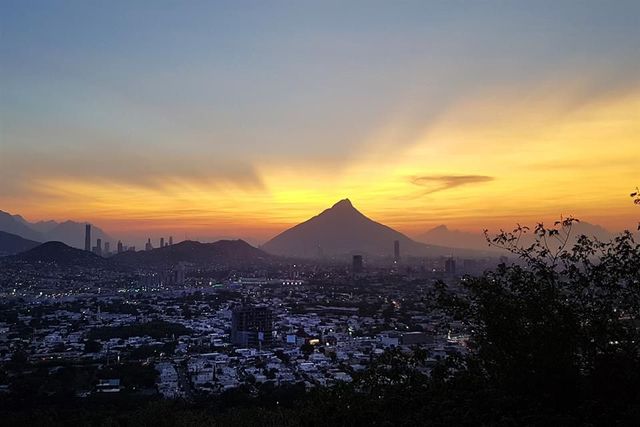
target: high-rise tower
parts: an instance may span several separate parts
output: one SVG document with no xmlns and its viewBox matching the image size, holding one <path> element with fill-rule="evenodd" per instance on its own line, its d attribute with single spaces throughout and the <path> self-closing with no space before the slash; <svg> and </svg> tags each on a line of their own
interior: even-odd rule
<svg viewBox="0 0 640 427">
<path fill-rule="evenodd" d="M 86 224 L 85 229 L 85 251 L 91 251 L 91 226 L 90 224 Z"/>
<path fill-rule="evenodd" d="M 352 271 L 353 275 L 362 273 L 363 269 L 363 259 L 362 255 L 353 255 L 352 262 Z"/>
<path fill-rule="evenodd" d="M 400 244 L 399 240 L 395 240 L 394 243 L 394 260 L 396 263 L 400 261 Z"/>
</svg>

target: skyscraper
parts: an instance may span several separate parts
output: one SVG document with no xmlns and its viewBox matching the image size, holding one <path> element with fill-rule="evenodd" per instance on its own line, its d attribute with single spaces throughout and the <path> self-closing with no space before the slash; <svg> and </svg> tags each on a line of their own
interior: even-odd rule
<svg viewBox="0 0 640 427">
<path fill-rule="evenodd" d="M 105 242 L 104 249 L 104 254 L 108 256 L 110 253 L 110 242 Z"/>
<path fill-rule="evenodd" d="M 399 262 L 400 258 L 400 242 L 397 240 L 395 240 L 394 243 L 394 260 L 395 262 Z"/>
<path fill-rule="evenodd" d="M 173 245 L 173 237 L 171 236 L 169 236 L 169 245 Z"/>
<path fill-rule="evenodd" d="M 102 256 L 102 241 L 99 237 L 97 240 L 96 246 L 93 249 L 93 251 L 96 255 L 101 256 Z"/>
<path fill-rule="evenodd" d="M 445 261 L 445 273 L 450 274 L 455 274 L 456 270 L 456 264 L 455 260 L 451 257 Z"/>
<path fill-rule="evenodd" d="M 164 243 L 164 237 L 161 237 L 160 240 L 160 248 L 163 248 L 165 246 Z"/>
<path fill-rule="evenodd" d="M 123 245 L 121 241 L 119 240 L 117 244 L 117 253 L 119 254 L 123 252 Z"/>
<path fill-rule="evenodd" d="M 148 241 L 145 246 L 145 251 L 149 251 L 153 249 L 152 242 L 151 244 L 151 240 L 149 237 Z"/>
<path fill-rule="evenodd" d="M 90 224 L 86 224 L 85 229 L 85 251 L 91 251 L 91 226 Z"/>
<path fill-rule="evenodd" d="M 352 270 L 353 274 L 357 274 L 362 273 L 363 269 L 363 260 L 362 255 L 354 255 L 352 261 Z"/>
</svg>

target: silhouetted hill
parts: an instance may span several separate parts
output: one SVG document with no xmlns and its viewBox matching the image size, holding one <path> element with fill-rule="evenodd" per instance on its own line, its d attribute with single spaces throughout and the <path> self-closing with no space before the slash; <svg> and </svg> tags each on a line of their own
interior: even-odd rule
<svg viewBox="0 0 640 427">
<path fill-rule="evenodd" d="M 272 257 L 261 250 L 254 247 L 242 240 L 222 240 L 212 243 L 202 243 L 195 241 L 185 241 L 169 246 L 148 251 L 126 252 L 116 255 L 111 258 L 114 262 L 126 265 L 139 266 L 169 266 L 184 262 L 197 264 L 230 265 L 248 264 L 266 261 Z"/>
<path fill-rule="evenodd" d="M 1 231 L 0 230 L 0 256 L 11 255 L 26 251 L 40 245 L 40 243 L 32 240 L 25 239 L 17 235 Z"/>
<path fill-rule="evenodd" d="M 313 258 L 321 256 L 337 256 L 353 253 L 363 253 L 376 256 L 393 256 L 394 241 L 398 240 L 400 244 L 401 255 L 428 256 L 435 256 L 456 254 L 462 256 L 462 251 L 457 251 L 447 248 L 427 245 L 414 241 L 405 235 L 389 227 L 370 219 L 358 211 L 352 204 L 349 199 L 343 199 L 318 215 L 281 233 L 262 246 L 264 250 L 270 253 L 287 256 Z"/>
<path fill-rule="evenodd" d="M 50 241 L 42 244 L 17 255 L 3 258 L 5 260 L 11 262 L 38 263 L 54 263 L 58 265 L 65 266 L 99 267 L 105 265 L 106 260 L 90 252 L 70 247 L 62 242 Z"/>
</svg>

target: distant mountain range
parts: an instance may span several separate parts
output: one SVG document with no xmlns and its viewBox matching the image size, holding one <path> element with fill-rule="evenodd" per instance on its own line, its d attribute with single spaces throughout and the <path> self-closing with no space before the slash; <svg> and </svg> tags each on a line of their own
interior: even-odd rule
<svg viewBox="0 0 640 427">
<path fill-rule="evenodd" d="M 483 234 L 481 233 L 474 233 L 457 230 L 451 230 L 445 225 L 440 225 L 414 237 L 416 240 L 423 243 L 437 245 L 452 247 L 482 250 L 491 250 Z"/>
<path fill-rule="evenodd" d="M 35 241 L 26 239 L 17 235 L 1 231 L 0 230 L 0 257 L 15 254 L 26 251 L 40 245 L 40 243 Z"/>
<path fill-rule="evenodd" d="M 479 253 L 465 249 L 455 249 L 416 242 L 405 235 L 389 227 L 370 219 L 357 210 L 348 199 L 343 199 L 318 215 L 281 233 L 263 245 L 261 249 L 273 254 L 293 257 L 314 258 L 325 256 L 339 256 L 358 253 L 374 256 L 394 256 L 394 240 L 399 242 L 401 255 L 424 256 L 447 256 L 451 255 L 464 256 L 480 255 Z"/>
<path fill-rule="evenodd" d="M 449 229 L 446 225 L 441 225 L 431 229 L 426 232 L 416 236 L 415 239 L 421 242 L 428 244 L 479 250 L 499 251 L 500 249 L 493 247 L 489 247 L 483 233 L 475 233 Z M 605 242 L 611 239 L 616 235 L 600 226 L 584 222 L 578 222 L 573 224 L 569 244 L 574 244 L 580 235 L 585 235 L 590 237 L 594 237 Z M 533 243 L 534 237 L 532 231 L 522 238 L 520 244 L 527 245 Z M 492 236 L 497 233 L 493 231 L 489 235 Z"/>
<path fill-rule="evenodd" d="M 242 240 L 221 240 L 213 243 L 202 243 L 195 241 L 185 241 L 169 246 L 148 251 L 126 252 L 116 255 L 111 258 L 115 263 L 123 265 L 155 267 L 176 265 L 181 262 L 186 262 L 198 264 L 225 265 L 245 265 L 267 261 L 274 257 Z"/>
<path fill-rule="evenodd" d="M 85 236 L 85 223 L 80 223 L 72 221 L 57 222 L 55 221 L 42 221 L 33 223 L 29 222 L 19 215 L 14 215 L 0 210 L 0 230 L 9 233 L 14 234 L 26 239 L 42 242 L 51 241 L 59 241 L 73 247 L 83 249 Z M 99 237 L 104 242 L 113 242 L 114 240 L 98 227 L 92 225 L 91 234 L 92 246 L 96 245 L 96 241 Z"/>
<path fill-rule="evenodd" d="M 181 262 L 235 264 L 250 262 L 266 261 L 270 254 L 298 258 L 339 257 L 354 254 L 388 257 L 393 256 L 395 240 L 399 242 L 401 256 L 417 256 L 432 257 L 445 256 L 474 257 L 495 254 L 496 249 L 488 246 L 482 234 L 449 229 L 446 225 L 441 225 L 417 236 L 415 240 L 387 226 L 372 220 L 357 210 L 348 199 L 343 199 L 314 217 L 279 234 L 258 249 L 242 240 L 222 240 L 212 243 L 202 243 L 195 241 L 187 241 L 167 247 L 148 251 L 128 252 L 112 257 L 115 262 L 130 265 L 169 265 Z M 15 254 L 37 247 L 39 241 L 62 242 L 68 246 L 84 249 L 85 224 L 71 221 L 60 222 L 52 221 L 28 222 L 23 217 L 0 211 L 0 256 Z M 601 240 L 610 240 L 614 234 L 599 226 L 583 222 L 574 225 L 572 244 L 580 234 L 596 237 Z M 99 237 L 105 242 L 114 240 L 97 227 L 92 226 L 92 247 Z M 533 237 L 526 237 L 521 243 L 529 243 Z M 47 247 L 52 250 L 63 248 L 55 245 Z"/>
</svg>

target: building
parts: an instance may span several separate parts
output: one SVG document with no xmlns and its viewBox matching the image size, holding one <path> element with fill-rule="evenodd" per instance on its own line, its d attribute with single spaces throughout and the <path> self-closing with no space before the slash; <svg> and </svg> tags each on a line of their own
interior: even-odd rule
<svg viewBox="0 0 640 427">
<path fill-rule="evenodd" d="M 160 248 L 163 248 L 165 246 L 164 241 L 164 237 L 161 237 L 160 240 Z"/>
<path fill-rule="evenodd" d="M 273 314 L 270 308 L 266 306 L 243 305 L 232 311 L 232 322 L 231 341 L 233 345 L 244 347 L 258 347 L 271 345 L 273 340 Z"/>
<path fill-rule="evenodd" d="M 91 226 L 90 224 L 86 224 L 85 229 L 85 251 L 91 251 Z"/>
<path fill-rule="evenodd" d="M 123 246 L 122 242 L 119 240 L 117 244 L 117 252 L 118 254 L 122 253 L 124 249 Z"/>
<path fill-rule="evenodd" d="M 362 273 L 363 269 L 363 260 L 362 255 L 355 255 L 353 256 L 352 265 L 352 270 L 353 274 L 358 274 Z"/>
<path fill-rule="evenodd" d="M 110 242 L 105 242 L 104 247 L 104 254 L 108 256 L 110 253 Z"/>
<path fill-rule="evenodd" d="M 394 260 L 396 263 L 400 261 L 400 244 L 399 240 L 395 240 L 394 243 Z"/>
<path fill-rule="evenodd" d="M 173 271 L 174 277 L 174 284 L 180 285 L 184 285 L 185 281 L 186 273 L 185 265 L 181 262 L 180 261 Z"/>
<path fill-rule="evenodd" d="M 102 240 L 99 238 L 98 237 L 95 248 L 94 246 L 93 249 L 93 253 L 99 256 L 102 256 Z"/>
<path fill-rule="evenodd" d="M 153 249 L 152 242 L 151 244 L 151 240 L 149 237 L 148 241 L 145 246 L 145 251 L 149 251 Z"/>
<path fill-rule="evenodd" d="M 171 236 L 169 236 L 169 245 L 173 245 L 173 237 Z"/>
<path fill-rule="evenodd" d="M 454 259 L 453 258 L 449 258 L 445 260 L 445 273 L 450 274 L 455 274 L 456 272 L 456 263 Z"/>
</svg>

